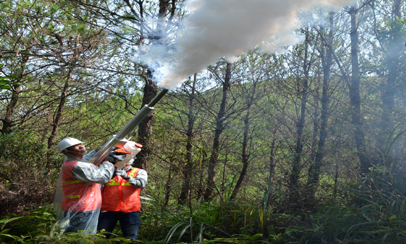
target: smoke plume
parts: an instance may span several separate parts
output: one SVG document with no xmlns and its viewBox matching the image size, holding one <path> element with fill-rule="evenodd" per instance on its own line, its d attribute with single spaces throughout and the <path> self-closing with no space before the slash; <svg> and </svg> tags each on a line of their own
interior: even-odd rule
<svg viewBox="0 0 406 244">
<path fill-rule="evenodd" d="M 178 38 L 174 40 L 177 47 L 174 52 L 170 55 L 175 62 L 163 63 L 164 74 L 159 85 L 164 87 L 171 88 L 178 86 L 189 76 L 204 69 L 208 65 L 214 63 L 220 57 L 225 57 L 231 62 L 236 60 L 236 56 L 256 47 L 260 46 L 264 52 L 273 52 L 284 46 L 293 44 L 299 41 L 292 32 L 298 28 L 297 14 L 319 5 L 325 5 L 335 7 L 341 7 L 349 4 L 352 0 L 194 0 L 187 7 L 192 9 L 191 13 L 184 21 L 184 28 Z"/>
</svg>

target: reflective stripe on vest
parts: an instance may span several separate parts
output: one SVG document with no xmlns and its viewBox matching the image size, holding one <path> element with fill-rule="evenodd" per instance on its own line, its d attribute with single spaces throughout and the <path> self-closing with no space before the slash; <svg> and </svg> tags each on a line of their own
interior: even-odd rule
<svg viewBox="0 0 406 244">
<path fill-rule="evenodd" d="M 106 184 L 102 191 L 102 205 L 101 210 L 106 211 L 120 211 L 126 213 L 130 212 L 139 211 L 141 206 L 139 194 L 140 194 L 141 188 L 137 188 L 132 185 L 126 180 L 117 175 L 110 181 L 110 182 Z M 132 168 L 128 173 L 129 176 L 134 177 L 141 170 L 138 168 Z"/>
<path fill-rule="evenodd" d="M 130 172 L 130 176 L 133 177 L 134 177 L 135 173 L 139 172 L 137 171 L 139 170 L 132 170 L 132 172 Z M 131 184 L 127 182 L 128 183 L 123 183 L 120 185 L 125 186 L 131 186 Z"/>
<path fill-rule="evenodd" d="M 80 195 L 65 195 L 66 198 L 70 198 L 71 199 L 76 198 L 80 198 Z"/>
<path fill-rule="evenodd" d="M 139 170 L 132 170 L 134 171 L 130 172 L 130 176 L 133 177 L 134 177 L 134 176 L 137 171 L 137 174 Z"/>
<path fill-rule="evenodd" d="M 81 180 L 75 180 L 73 181 L 62 181 L 62 183 L 67 184 L 74 184 L 84 182 Z"/>
<path fill-rule="evenodd" d="M 112 180 L 111 178 L 111 181 L 105 185 L 107 186 L 120 185 L 120 183 L 119 182 L 115 182 L 115 181 L 114 177 Z"/>
<path fill-rule="evenodd" d="M 115 181 L 114 177 L 110 182 L 105 185 L 107 186 L 120 185 L 120 183 L 119 182 L 115 182 Z M 135 175 L 135 173 L 139 172 L 136 170 L 132 170 L 129 175 L 132 177 L 136 176 Z M 131 184 L 127 182 L 128 183 L 121 183 L 122 186 L 130 186 Z"/>
<path fill-rule="evenodd" d="M 100 207 L 101 201 L 101 193 L 100 189 L 101 185 L 97 183 L 86 182 L 73 177 L 72 171 L 75 166 L 81 162 L 66 160 L 62 167 L 61 178 L 62 188 L 64 193 L 64 197 L 62 201 L 62 209 L 65 211 L 77 212 L 86 211 L 91 211 L 95 210 Z"/>
<path fill-rule="evenodd" d="M 80 180 L 66 181 L 62 180 L 63 185 L 64 184 L 68 184 L 70 185 L 74 184 L 81 183 L 84 181 Z M 65 198 L 73 199 L 75 198 L 79 198 L 82 196 L 78 195 L 65 195 Z"/>
</svg>

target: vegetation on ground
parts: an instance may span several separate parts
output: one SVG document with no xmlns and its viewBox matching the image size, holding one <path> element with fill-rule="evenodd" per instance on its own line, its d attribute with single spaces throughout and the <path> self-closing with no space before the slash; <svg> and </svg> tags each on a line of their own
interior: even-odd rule
<svg viewBox="0 0 406 244">
<path fill-rule="evenodd" d="M 143 201 L 141 214 L 140 243 L 392 243 L 406 243 L 406 166 L 406 98 L 405 8 L 403 0 L 367 0 L 339 9 L 314 9 L 300 15 L 300 25 L 296 31 L 300 42 L 283 48 L 283 52 L 263 53 L 258 47 L 241 54 L 234 63 L 224 57 L 186 78 L 182 85 L 169 91 L 156 105 L 153 111 L 128 138 L 145 145 L 134 164 L 148 171 L 148 186 L 142 191 Z M 0 243 L 126 243 L 117 225 L 112 239 L 106 240 L 101 233 L 84 237 L 79 233 L 63 234 L 57 227 L 52 206 L 56 184 L 64 158 L 56 149 L 57 143 L 66 136 L 81 139 L 90 150 L 102 145 L 122 128 L 159 90 L 156 79 L 158 62 L 143 62 L 139 60 L 152 45 L 162 45 L 170 52 L 176 48 L 172 40 L 191 10 L 184 0 L 74 0 L 4 0 L 0 4 Z"/>
</svg>

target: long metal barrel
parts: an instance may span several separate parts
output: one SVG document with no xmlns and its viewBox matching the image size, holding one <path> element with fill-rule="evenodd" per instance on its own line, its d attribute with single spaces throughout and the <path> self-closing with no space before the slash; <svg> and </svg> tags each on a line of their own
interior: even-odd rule
<svg viewBox="0 0 406 244">
<path fill-rule="evenodd" d="M 94 156 L 88 161 L 95 164 L 100 164 L 106 157 L 109 153 L 115 146 L 135 129 L 148 115 L 154 108 L 153 106 L 169 91 L 167 89 L 163 89 L 152 99 L 148 105 L 144 105 L 144 107 L 140 110 L 138 112 L 118 133 L 110 138 L 98 151 Z"/>
</svg>

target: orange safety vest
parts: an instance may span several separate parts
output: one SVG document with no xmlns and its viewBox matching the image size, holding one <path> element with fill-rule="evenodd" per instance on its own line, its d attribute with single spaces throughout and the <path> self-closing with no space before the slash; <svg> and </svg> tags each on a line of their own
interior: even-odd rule
<svg viewBox="0 0 406 244">
<path fill-rule="evenodd" d="M 100 207 L 101 201 L 101 184 L 97 183 L 90 182 L 86 182 L 77 179 L 73 177 L 72 172 L 73 167 L 79 162 L 66 160 L 62 167 L 62 185 L 64 196 L 62 203 L 62 208 L 64 211 L 77 212 L 87 211 L 91 211 L 95 210 Z"/>
<path fill-rule="evenodd" d="M 140 194 L 141 188 L 137 188 L 132 185 L 126 180 L 117 175 L 110 181 L 110 182 L 106 184 L 102 191 L 102 202 L 101 211 L 120 211 L 126 213 L 138 211 L 141 209 Z M 134 168 L 127 172 L 127 175 L 129 175 L 134 178 L 140 170 L 139 168 Z"/>
</svg>

